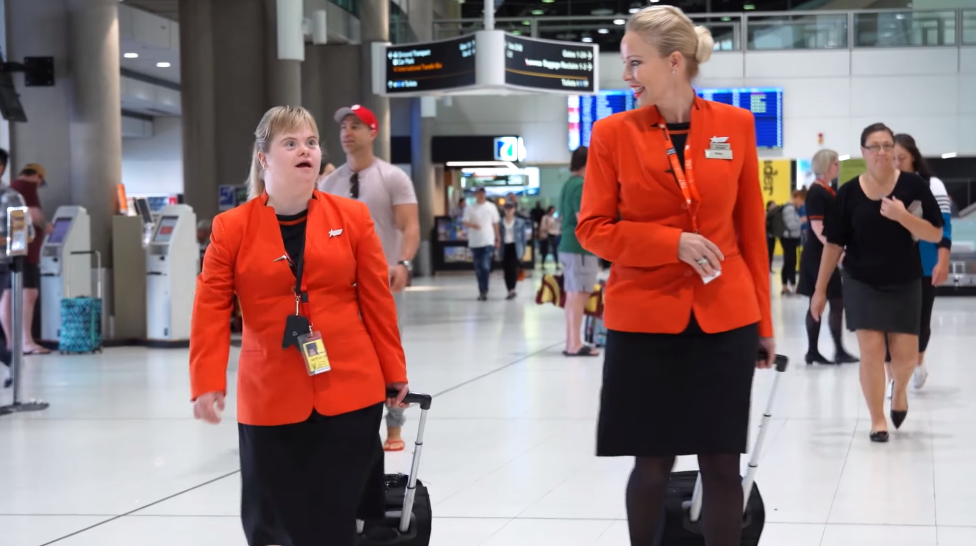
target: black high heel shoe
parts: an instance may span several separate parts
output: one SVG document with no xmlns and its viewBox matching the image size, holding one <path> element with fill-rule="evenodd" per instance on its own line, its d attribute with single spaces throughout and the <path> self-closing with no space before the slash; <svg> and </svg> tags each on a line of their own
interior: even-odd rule
<svg viewBox="0 0 976 546">
<path fill-rule="evenodd" d="M 844 364 L 857 363 L 859 362 L 859 358 L 850 354 L 845 351 L 840 351 L 835 353 L 835 357 L 834 361 L 838 364 Z"/>
<path fill-rule="evenodd" d="M 818 352 L 808 352 L 805 356 L 805 360 L 806 364 L 811 365 L 814 363 L 821 364 L 833 364 L 833 362 L 828 359 Z"/>
<path fill-rule="evenodd" d="M 870 433 L 870 441 L 880 443 L 885 443 L 889 441 L 889 435 L 888 431 L 874 431 Z"/>
<path fill-rule="evenodd" d="M 897 430 L 901 425 L 904 421 L 907 416 L 908 411 L 907 409 L 902 411 L 891 409 L 890 414 L 891 420 Z"/>
</svg>

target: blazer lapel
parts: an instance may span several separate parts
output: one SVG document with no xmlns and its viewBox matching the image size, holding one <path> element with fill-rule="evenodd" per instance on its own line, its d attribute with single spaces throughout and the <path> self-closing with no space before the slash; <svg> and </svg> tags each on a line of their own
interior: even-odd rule
<svg viewBox="0 0 976 546">
<path fill-rule="evenodd" d="M 661 130 L 657 125 L 658 113 L 656 107 L 651 106 L 641 108 L 639 120 L 640 129 L 644 137 L 640 143 L 640 150 L 637 156 L 644 174 L 643 178 L 655 187 L 651 189 L 663 188 L 667 192 L 681 199 L 681 193 L 675 178 L 671 172 L 671 167 L 666 152 L 666 141 Z"/>
</svg>

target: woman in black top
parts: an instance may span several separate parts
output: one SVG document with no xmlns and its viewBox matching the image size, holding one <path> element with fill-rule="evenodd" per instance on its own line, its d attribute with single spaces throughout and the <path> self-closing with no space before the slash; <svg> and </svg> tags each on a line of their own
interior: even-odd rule
<svg viewBox="0 0 976 546">
<path fill-rule="evenodd" d="M 811 298 L 815 291 L 821 259 L 826 238 L 823 232 L 823 220 L 826 212 L 834 206 L 835 192 L 830 183 L 837 177 L 839 169 L 839 158 L 836 150 L 822 149 L 816 153 L 812 159 L 812 168 L 817 180 L 807 189 L 805 206 L 809 229 L 801 258 L 798 293 Z M 842 335 L 843 311 L 844 307 L 840 271 L 835 268 L 830 274 L 826 294 L 830 304 L 829 327 L 835 346 L 834 362 L 830 361 L 819 352 L 818 343 L 821 328 L 819 320 L 815 320 L 809 311 L 806 318 L 806 326 L 808 337 L 808 350 L 805 356 L 806 363 L 836 364 L 857 362 L 857 358 L 851 355 L 844 349 Z"/>
<path fill-rule="evenodd" d="M 922 271 L 917 241 L 939 242 L 942 238 L 942 218 L 939 206 L 927 184 L 917 174 L 898 171 L 893 166 L 891 156 L 894 146 L 894 133 L 881 123 L 868 126 L 861 134 L 861 149 L 867 164 L 867 172 L 843 185 L 838 191 L 834 208 L 825 217 L 826 242 L 810 312 L 818 321 L 826 305 L 829 279 L 841 256 L 845 253 L 843 291 L 849 329 L 856 332 L 861 356 L 860 381 L 872 420 L 871 441 L 884 442 L 888 440 L 887 423 L 883 410 L 885 395 L 885 344 L 886 336 L 892 357 L 891 375 L 895 381 L 890 413 L 893 424 L 898 429 L 908 413 L 907 385 L 917 362 L 921 307 L 921 283 Z"/>
</svg>

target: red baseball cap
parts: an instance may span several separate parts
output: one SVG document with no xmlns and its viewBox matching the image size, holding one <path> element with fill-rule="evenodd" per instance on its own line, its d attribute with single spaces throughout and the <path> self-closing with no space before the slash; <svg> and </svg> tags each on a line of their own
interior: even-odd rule
<svg viewBox="0 0 976 546">
<path fill-rule="evenodd" d="M 354 115 L 372 130 L 378 130 L 378 124 L 375 115 L 367 108 L 357 104 L 350 107 L 343 107 L 336 111 L 334 118 L 337 123 L 341 124 L 346 117 L 350 115 Z"/>
</svg>

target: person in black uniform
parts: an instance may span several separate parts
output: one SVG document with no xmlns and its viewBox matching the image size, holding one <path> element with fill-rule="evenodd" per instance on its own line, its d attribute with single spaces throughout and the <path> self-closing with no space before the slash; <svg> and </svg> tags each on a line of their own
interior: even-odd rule
<svg viewBox="0 0 976 546">
<path fill-rule="evenodd" d="M 827 211 L 834 205 L 835 191 L 831 186 L 832 180 L 837 177 L 839 169 L 839 159 L 836 150 L 822 149 L 815 154 L 812 160 L 812 167 L 817 180 L 808 188 L 805 203 L 806 214 L 809 220 L 805 246 L 801 259 L 798 293 L 811 298 L 815 291 L 820 264 L 826 238 L 823 233 L 823 218 Z M 808 349 L 805 356 L 806 363 L 837 364 L 858 362 L 857 358 L 849 354 L 843 346 L 842 324 L 844 308 L 841 277 L 838 268 L 831 272 L 827 287 L 827 298 L 830 304 L 828 324 L 835 347 L 835 358 L 833 362 L 822 355 L 818 348 L 821 323 L 808 312 L 806 318 L 806 327 L 808 338 Z"/>
<path fill-rule="evenodd" d="M 838 189 L 835 205 L 825 218 L 826 245 L 823 252 L 810 312 L 815 320 L 819 320 L 826 306 L 829 280 L 844 252 L 843 292 L 848 328 L 856 332 L 861 356 L 860 381 L 872 420 L 870 439 L 876 442 L 888 442 L 887 421 L 883 412 L 885 396 L 885 341 L 887 337 L 892 358 L 891 369 L 894 385 L 890 414 L 894 428 L 899 428 L 908 414 L 907 387 L 918 360 L 918 340 L 922 300 L 921 286 L 922 270 L 917 241 L 939 242 L 943 235 L 941 210 L 927 183 L 916 174 L 895 170 L 891 158 L 895 145 L 893 131 L 883 124 L 877 123 L 866 128 L 861 134 L 861 149 L 868 168 L 864 174 L 849 181 Z"/>
</svg>

